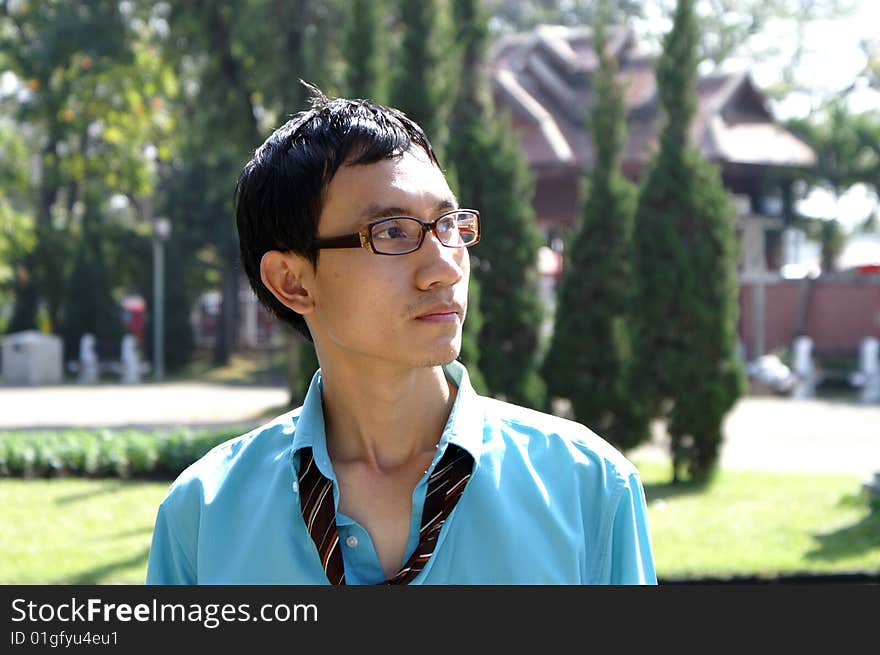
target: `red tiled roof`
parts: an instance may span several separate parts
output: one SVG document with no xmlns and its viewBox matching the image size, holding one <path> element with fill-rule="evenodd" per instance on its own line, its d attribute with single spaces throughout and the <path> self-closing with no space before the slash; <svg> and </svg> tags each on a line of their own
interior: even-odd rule
<svg viewBox="0 0 880 655">
<path fill-rule="evenodd" d="M 593 48 L 591 29 L 543 25 L 531 32 L 512 36 L 499 43 L 491 61 L 496 103 L 513 111 L 522 140 L 522 146 L 531 165 L 540 169 L 559 167 L 585 169 L 592 164 L 592 149 L 585 120 L 593 101 L 589 81 L 598 64 Z M 811 166 L 816 156 L 807 145 L 775 123 L 762 97 L 746 73 L 706 75 L 697 81 L 698 104 L 691 131 L 693 141 L 707 158 L 721 162 L 779 166 Z M 633 34 L 624 28 L 613 27 L 608 30 L 609 49 L 618 62 L 618 75 L 623 84 L 629 137 L 622 158 L 624 167 L 638 169 L 649 159 L 655 147 L 660 114 L 654 70 L 656 60 L 638 52 Z"/>
</svg>

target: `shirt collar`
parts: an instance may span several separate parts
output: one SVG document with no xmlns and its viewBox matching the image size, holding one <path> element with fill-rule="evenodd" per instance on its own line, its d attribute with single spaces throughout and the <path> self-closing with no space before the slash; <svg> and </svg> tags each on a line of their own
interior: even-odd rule
<svg viewBox="0 0 880 655">
<path fill-rule="evenodd" d="M 461 362 L 454 360 L 442 367 L 447 379 L 458 388 L 456 398 L 438 444 L 437 452 L 432 467 L 443 455 L 448 443 L 453 443 L 469 452 L 478 467 L 483 448 L 483 426 L 484 418 L 480 398 L 471 385 L 466 368 Z M 312 448 L 314 460 L 322 474 L 329 479 L 335 479 L 327 450 L 322 401 L 323 385 L 321 369 L 314 374 L 307 392 L 296 425 L 291 452 L 295 456 L 301 448 L 308 447 Z"/>
</svg>

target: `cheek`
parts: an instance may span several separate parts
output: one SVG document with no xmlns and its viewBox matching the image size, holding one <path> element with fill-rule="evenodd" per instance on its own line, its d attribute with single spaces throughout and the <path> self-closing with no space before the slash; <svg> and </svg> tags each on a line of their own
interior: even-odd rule
<svg viewBox="0 0 880 655">
<path fill-rule="evenodd" d="M 336 329 L 343 331 L 366 329 L 370 325 L 392 323 L 405 307 L 404 276 L 402 271 L 377 271 L 375 267 L 370 267 L 363 271 L 351 265 L 346 271 L 335 270 L 328 277 L 322 286 L 321 309 L 333 322 Z"/>
</svg>

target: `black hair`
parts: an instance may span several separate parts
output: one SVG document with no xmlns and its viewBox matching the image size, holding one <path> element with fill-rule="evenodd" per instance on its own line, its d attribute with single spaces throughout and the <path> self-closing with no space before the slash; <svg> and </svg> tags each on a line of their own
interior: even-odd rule
<svg viewBox="0 0 880 655">
<path fill-rule="evenodd" d="M 318 261 L 318 251 L 314 246 L 327 187 L 341 165 L 364 165 L 399 156 L 416 146 L 424 150 L 435 164 L 439 165 L 431 144 L 421 128 L 401 111 L 361 99 L 329 99 L 317 87 L 301 81 L 311 92 L 311 108 L 295 115 L 270 135 L 244 167 L 235 190 L 236 219 L 242 266 L 258 299 L 282 321 L 289 324 L 311 341 L 311 336 L 303 317 L 281 303 L 263 283 L 260 274 L 260 262 L 265 253 L 272 250 L 290 251 L 305 256 L 316 269 Z"/>
</svg>

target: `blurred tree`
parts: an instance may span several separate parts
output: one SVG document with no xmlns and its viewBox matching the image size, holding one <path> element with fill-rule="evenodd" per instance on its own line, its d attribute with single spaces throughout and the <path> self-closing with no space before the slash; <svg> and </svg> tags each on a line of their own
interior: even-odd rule
<svg viewBox="0 0 880 655">
<path fill-rule="evenodd" d="M 236 4 L 235 36 L 236 50 L 251 79 L 251 96 L 261 131 L 267 134 L 295 113 L 305 108 L 307 89 L 298 81 L 302 79 L 318 86 L 329 96 L 338 94 L 344 78 L 344 63 L 339 44 L 343 42 L 342 29 L 346 18 L 351 12 L 350 3 L 339 0 L 249 0 Z"/>
<path fill-rule="evenodd" d="M 453 51 L 448 25 L 444 20 L 445 15 L 439 11 L 438 0 L 425 0 L 418 2 L 407 0 L 397 0 L 397 28 L 400 32 L 400 46 L 392 52 L 391 59 L 393 65 L 388 104 L 403 111 L 423 128 L 442 162 L 448 133 L 446 122 L 451 101 L 451 92 L 454 87 L 454 77 L 458 62 L 455 56 L 449 56 Z"/>
<path fill-rule="evenodd" d="M 300 343 L 298 351 L 297 366 L 295 370 L 289 370 L 288 375 L 291 380 L 290 388 L 291 393 L 289 404 L 294 407 L 302 404 L 309 387 L 312 377 L 319 367 L 319 364 L 316 351 L 312 342 L 306 340 L 296 333 L 297 343 Z"/>
<path fill-rule="evenodd" d="M 827 105 L 805 118 L 788 121 L 787 126 L 811 145 L 817 156 L 816 167 L 806 177 L 809 189 L 819 187 L 830 191 L 835 207 L 840 207 L 840 197 L 856 184 L 864 184 L 873 189 L 875 194 L 880 196 L 880 112 L 854 112 L 849 109 L 847 95 L 832 99 Z M 809 237 L 821 243 L 822 271 L 831 271 L 835 269 L 835 262 L 845 246 L 845 237 L 839 220 L 841 216 L 834 215 L 817 218 L 798 216 L 797 221 Z"/>
<path fill-rule="evenodd" d="M 167 374 L 180 370 L 190 363 L 195 346 L 195 337 L 190 319 L 194 299 L 191 285 L 184 283 L 188 259 L 182 251 L 180 241 L 172 238 L 164 246 L 164 267 L 166 282 L 164 289 L 164 336 L 163 343 L 164 367 Z M 149 311 L 144 332 L 144 356 L 149 361 L 153 361 L 153 353 L 155 321 L 155 313 Z M 154 307 L 153 288 L 150 284 L 146 298 L 148 307 Z"/>
<path fill-rule="evenodd" d="M 239 29 L 245 29 L 255 21 L 250 5 L 228 1 L 212 2 L 190 0 L 173 4 L 168 23 L 173 37 L 166 42 L 166 55 L 173 63 L 184 86 L 181 123 L 185 130 L 181 145 L 181 159 L 168 182 L 167 213 L 175 227 L 189 233 L 189 240 L 211 245 L 209 259 L 216 267 L 222 299 L 214 352 L 214 364 L 226 364 L 237 342 L 240 272 L 237 235 L 235 231 L 232 206 L 232 190 L 243 163 L 261 140 L 253 101 L 252 76 L 246 66 L 237 36 Z"/>
<path fill-rule="evenodd" d="M 15 332 L 35 327 L 36 306 L 26 304 L 38 302 L 36 294 L 25 292 L 22 288 L 31 285 L 30 275 L 25 263 L 35 247 L 34 221 L 31 214 L 30 183 L 27 168 L 29 153 L 23 137 L 16 131 L 14 124 L 5 120 L 0 120 L 0 309 L 4 310 L 0 317 L 0 332 Z"/>
<path fill-rule="evenodd" d="M 382 103 L 385 97 L 387 81 L 383 76 L 386 69 L 384 60 L 388 50 L 382 23 L 386 9 L 385 2 L 373 0 L 353 0 L 346 17 L 342 43 L 342 49 L 345 77 L 341 95 L 348 97 L 363 98 Z"/>
<path fill-rule="evenodd" d="M 461 73 L 450 123 L 451 131 L 447 152 L 460 201 L 480 211 L 483 228 L 482 241 L 471 250 L 472 276 L 477 282 L 482 324 L 480 333 L 478 366 L 491 393 L 534 408 L 544 408 L 547 390 L 538 372 L 539 334 L 543 310 L 538 291 L 536 261 L 542 239 L 531 204 L 533 181 L 507 117 L 496 114 L 492 105 L 484 61 L 487 33 L 485 19 L 476 0 L 453 0 L 456 31 L 456 42 L 462 53 Z M 471 365 L 475 357 L 468 337 L 462 353 L 462 360 Z"/>
<path fill-rule="evenodd" d="M 72 270 L 68 281 L 66 299 L 62 309 L 61 332 L 65 356 L 68 361 L 78 359 L 80 337 L 86 333 L 92 334 L 100 341 L 119 343 L 125 331 L 119 306 L 112 294 L 113 288 L 111 273 L 107 268 L 105 251 L 107 247 L 100 225 L 102 212 L 100 195 L 94 190 L 88 190 L 83 197 L 83 228 L 80 234 Z"/>
<path fill-rule="evenodd" d="M 687 142 L 696 103 L 694 88 L 698 26 L 693 9 L 694 0 L 678 0 L 673 22 L 656 69 L 658 92 L 665 120 L 659 135 L 660 150 L 648 168 L 639 196 L 634 243 L 638 309 L 636 334 L 637 392 L 650 410 L 649 415 L 665 417 L 670 438 L 674 482 L 686 477 L 699 481 L 705 480 L 715 471 L 721 443 L 723 418 L 744 390 L 744 372 L 735 350 L 738 307 L 736 269 L 735 212 L 716 168 L 705 161 Z"/>
<path fill-rule="evenodd" d="M 787 121 L 787 126 L 811 145 L 816 152 L 817 162 L 811 182 L 829 187 L 837 198 L 853 184 L 861 182 L 873 185 L 877 189 L 877 177 L 880 170 L 880 112 L 855 113 L 848 108 L 847 97 L 843 96 L 834 99 L 821 109 L 806 118 Z"/>
<path fill-rule="evenodd" d="M 649 437 L 646 421 L 640 418 L 638 396 L 630 389 L 633 357 L 629 327 L 633 310 L 632 236 L 636 188 L 620 174 L 619 166 L 620 152 L 626 140 L 625 109 L 622 90 L 615 78 L 616 65 L 606 51 L 607 41 L 602 8 L 605 3 L 601 2 L 594 29 L 594 47 L 600 63 L 592 81 L 595 103 L 586 119 L 595 145 L 595 161 L 584 184 L 581 223 L 575 238 L 565 252 L 565 264 L 559 286 L 553 334 L 542 372 L 551 395 L 571 400 L 574 417 L 623 450 L 634 447 Z"/>
<path fill-rule="evenodd" d="M 21 327 L 34 324 L 36 308 L 45 304 L 49 330 L 61 330 L 60 319 L 67 303 L 77 302 L 65 288 L 73 248 L 85 232 L 84 222 L 91 221 L 90 229 L 99 234 L 106 219 L 108 199 L 115 195 L 133 198 L 149 194 L 155 182 L 155 161 L 168 148 L 155 146 L 170 127 L 162 103 L 168 81 L 149 40 L 151 7 L 144 9 L 134 3 L 51 1 L 36 3 L 0 3 L 0 64 L 20 81 L 14 116 L 28 148 L 30 206 L 34 219 L 35 248 L 21 262 L 28 281 L 18 287 L 16 295 L 16 326 Z M 113 270 L 106 271 L 112 288 L 118 284 Z"/>
<path fill-rule="evenodd" d="M 169 19 L 173 37 L 167 40 L 166 56 L 180 75 L 184 92 L 181 96 L 181 124 L 186 127 L 181 142 L 181 155 L 167 179 L 167 194 L 163 210 L 182 231 L 182 250 L 196 253 L 197 266 L 202 269 L 205 283 L 222 287 L 221 324 L 214 353 L 214 363 L 223 364 L 237 345 L 238 292 L 241 282 L 237 239 L 232 206 L 234 185 L 241 168 L 268 133 L 305 106 L 305 91 L 300 78 L 321 86 L 332 95 L 339 59 L 334 36 L 339 14 L 337 2 L 262 0 L 211 2 L 190 0 L 174 3 Z"/>
</svg>

